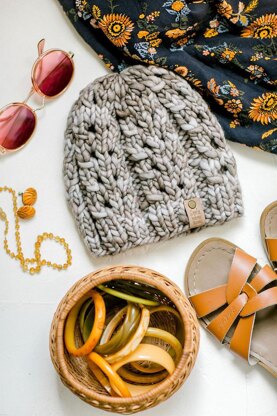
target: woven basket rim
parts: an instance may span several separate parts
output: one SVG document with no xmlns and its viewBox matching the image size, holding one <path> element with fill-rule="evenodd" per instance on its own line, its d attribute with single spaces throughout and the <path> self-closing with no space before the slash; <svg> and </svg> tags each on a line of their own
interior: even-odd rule
<svg viewBox="0 0 277 416">
<path fill-rule="evenodd" d="M 53 319 L 50 334 L 50 352 L 52 361 L 58 372 L 67 386 L 74 389 L 81 398 L 103 402 L 107 404 L 114 405 L 141 404 L 143 401 L 152 399 L 158 395 L 162 395 L 166 391 L 171 388 L 172 384 L 184 371 L 192 355 L 195 361 L 199 346 L 199 334 L 198 323 L 196 319 L 194 311 L 186 298 L 177 285 L 162 274 L 151 269 L 139 266 L 129 265 L 120 265 L 118 266 L 110 266 L 98 269 L 79 280 L 70 288 L 60 302 Z M 155 287 L 163 292 L 174 304 L 181 316 L 184 327 L 185 339 L 182 355 L 173 373 L 164 380 L 156 387 L 145 393 L 129 398 L 113 397 L 99 393 L 92 389 L 90 389 L 74 378 L 67 367 L 65 359 L 65 349 L 63 336 L 65 320 L 69 312 L 75 303 L 87 292 L 102 283 L 117 279 L 140 281 Z M 187 308 L 184 308 L 181 302 L 177 297 L 173 299 L 173 295 L 167 287 L 167 283 L 181 293 L 183 302 L 185 299 Z M 56 365 L 55 357 L 59 365 L 58 369 Z M 55 344 L 51 341 L 54 335 Z M 156 276 L 159 280 L 152 279 Z"/>
</svg>

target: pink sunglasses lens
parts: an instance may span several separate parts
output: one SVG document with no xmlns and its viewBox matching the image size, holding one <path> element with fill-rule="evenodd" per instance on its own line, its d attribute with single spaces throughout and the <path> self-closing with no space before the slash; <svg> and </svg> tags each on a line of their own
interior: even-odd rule
<svg viewBox="0 0 277 416">
<path fill-rule="evenodd" d="M 36 122 L 36 117 L 32 110 L 28 107 L 24 105 L 19 103 L 20 104 L 12 104 L 6 107 L 0 111 L 0 144 L 4 149 L 11 150 L 15 150 L 19 148 L 25 144 L 31 136 L 34 130 Z"/>
<path fill-rule="evenodd" d="M 33 79 L 36 87 L 40 90 L 42 94 L 49 97 L 53 97 L 61 93 L 68 85 L 72 77 L 73 73 L 73 64 L 71 60 L 67 54 L 61 51 L 51 51 L 38 61 L 34 69 L 33 75 Z"/>
</svg>

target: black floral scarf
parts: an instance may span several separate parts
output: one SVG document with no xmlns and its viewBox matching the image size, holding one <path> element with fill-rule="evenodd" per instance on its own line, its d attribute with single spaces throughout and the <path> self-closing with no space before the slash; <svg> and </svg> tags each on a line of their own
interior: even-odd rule
<svg viewBox="0 0 277 416">
<path fill-rule="evenodd" d="M 158 65 L 174 71 L 184 78 L 205 97 L 223 128 L 227 139 L 277 154 L 277 94 L 276 90 L 277 60 L 277 2 L 272 0 L 216 0 L 196 1 L 174 0 L 97 0 L 59 0 L 71 21 L 85 40 L 105 63 L 107 67 L 114 71 L 122 71 L 126 66 L 141 63 Z"/>
</svg>

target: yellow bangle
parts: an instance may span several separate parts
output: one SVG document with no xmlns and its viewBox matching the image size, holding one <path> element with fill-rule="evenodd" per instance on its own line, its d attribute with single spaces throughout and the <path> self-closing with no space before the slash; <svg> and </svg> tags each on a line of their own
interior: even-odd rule
<svg viewBox="0 0 277 416">
<path fill-rule="evenodd" d="M 83 356 L 89 354 L 93 349 L 98 342 L 102 334 L 105 322 L 106 312 L 105 303 L 102 296 L 98 292 L 91 290 L 86 296 L 79 300 L 75 306 L 71 310 L 68 315 L 65 326 L 64 337 L 65 345 L 68 352 L 75 356 Z M 90 298 L 91 297 L 94 302 L 95 310 L 95 317 L 93 326 L 89 337 L 85 343 L 79 348 L 76 348 L 75 341 L 75 327 L 77 318 L 80 310 L 85 301 Z"/>
<path fill-rule="evenodd" d="M 130 392 L 132 397 L 142 394 L 144 394 L 156 387 L 161 383 L 158 383 L 150 385 L 136 385 L 128 383 L 125 382 L 126 385 Z M 111 387 L 118 393 L 119 393 L 116 388 L 117 387 L 112 384 L 114 383 L 111 383 Z"/>
<path fill-rule="evenodd" d="M 160 339 L 164 341 L 172 347 L 175 354 L 175 362 L 176 364 L 179 360 L 182 354 L 182 346 L 179 340 L 173 335 L 167 331 L 160 329 L 161 328 L 148 327 L 148 328 L 145 334 L 145 337 L 151 337 Z M 160 366 L 152 368 L 146 367 L 138 363 L 133 363 L 132 366 L 136 369 L 142 372 L 149 373 L 155 373 L 161 371 L 161 367 Z"/>
<path fill-rule="evenodd" d="M 148 328 L 145 334 L 146 337 L 151 337 L 158 338 L 164 341 L 168 344 L 174 349 L 175 353 L 175 362 L 177 362 L 180 358 L 181 357 L 183 348 L 179 340 L 173 335 L 167 331 L 160 329 L 161 328 L 148 327 Z"/>
<path fill-rule="evenodd" d="M 124 367 L 122 367 L 118 370 L 118 374 L 125 380 L 129 381 L 133 383 L 142 384 L 151 384 L 160 382 L 166 378 L 168 374 L 169 373 L 165 370 L 158 372 L 160 373 L 152 374 L 140 374 L 130 371 Z M 131 363 L 135 365 L 135 362 Z"/>
<path fill-rule="evenodd" d="M 150 313 L 148 309 L 142 306 L 142 310 L 139 324 L 136 329 L 135 333 L 131 336 L 130 340 L 127 342 L 123 348 L 113 354 L 108 355 L 104 358 L 110 363 L 114 363 L 117 361 L 121 360 L 126 356 L 130 354 L 134 351 L 135 351 L 138 346 L 144 337 L 150 321 Z"/>
<path fill-rule="evenodd" d="M 108 378 L 105 375 L 93 361 L 89 360 L 88 361 L 88 365 L 90 369 L 93 373 L 96 378 L 99 382 L 110 395 L 114 397 L 117 397 L 118 395 L 111 386 L 111 385 Z"/>
<path fill-rule="evenodd" d="M 166 351 L 159 347 L 151 344 L 146 344 L 140 343 L 135 351 L 122 359 L 113 364 L 112 367 L 117 372 L 123 365 L 128 364 L 135 361 L 149 361 L 160 365 L 167 370 L 169 374 L 173 373 L 175 369 L 175 365 L 172 358 Z"/>
<path fill-rule="evenodd" d="M 108 378 L 112 386 L 113 385 L 116 389 L 116 391 L 120 391 L 119 392 L 122 397 L 131 397 L 131 395 L 125 383 L 112 367 L 112 366 L 108 364 L 104 358 L 103 358 L 98 354 L 94 352 L 93 352 L 89 354 L 88 359 L 92 362 L 96 364 Z"/>
<path fill-rule="evenodd" d="M 159 305 L 161 306 L 153 307 L 149 308 L 151 316 L 154 313 L 163 312 L 167 312 L 172 314 L 175 316 L 177 325 L 176 326 L 176 336 L 179 341 L 179 338 L 183 344 L 184 340 L 184 332 L 182 320 L 178 311 L 172 307 L 165 305 Z M 132 366 L 133 367 L 137 370 L 147 373 L 152 373 L 160 372 L 161 370 L 161 366 L 153 366 L 152 368 L 143 366 L 139 363 L 133 363 Z M 179 358 L 175 356 L 175 361 L 177 362 Z M 172 349 L 168 352 L 172 355 Z M 181 348 L 182 348 L 182 344 L 180 343 L 181 344 Z"/>
</svg>

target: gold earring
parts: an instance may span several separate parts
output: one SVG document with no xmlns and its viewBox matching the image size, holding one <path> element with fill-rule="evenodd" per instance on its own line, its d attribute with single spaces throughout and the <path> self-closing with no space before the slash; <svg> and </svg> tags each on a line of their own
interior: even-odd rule
<svg viewBox="0 0 277 416">
<path fill-rule="evenodd" d="M 22 219 L 29 219 L 35 216 L 36 211 L 34 207 L 27 205 L 25 205 L 21 207 L 17 210 L 17 216 Z"/>
<path fill-rule="evenodd" d="M 33 188 L 29 188 L 25 190 L 22 195 L 22 199 L 23 205 L 34 205 L 37 199 L 37 191 Z"/>
<path fill-rule="evenodd" d="M 18 209 L 17 212 L 17 216 L 22 219 L 29 219 L 35 216 L 36 211 L 34 207 L 31 205 L 34 205 L 37 199 L 37 191 L 33 188 L 27 188 L 22 194 L 21 193 L 22 197 L 23 206 Z"/>
</svg>

